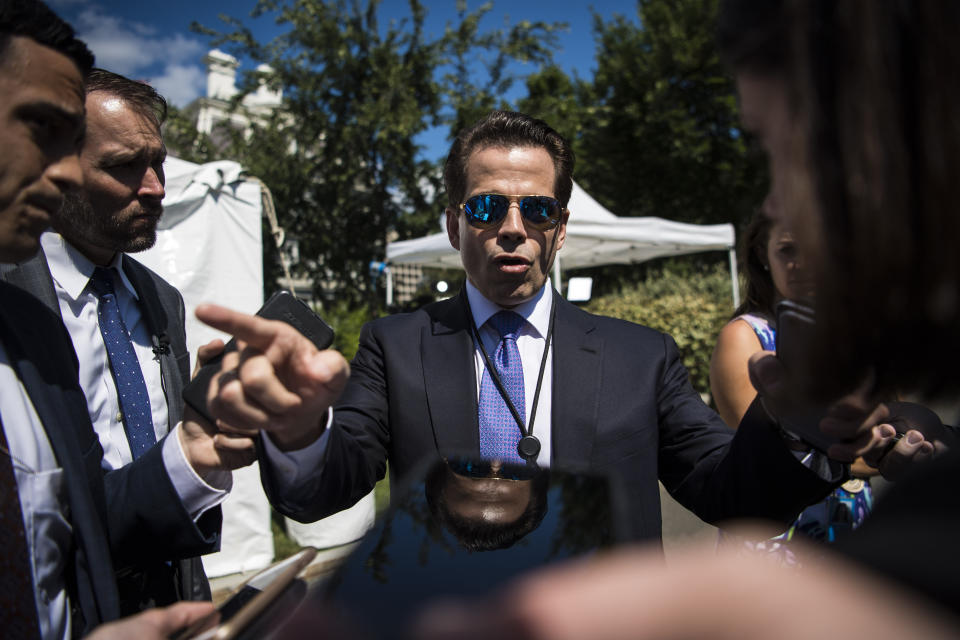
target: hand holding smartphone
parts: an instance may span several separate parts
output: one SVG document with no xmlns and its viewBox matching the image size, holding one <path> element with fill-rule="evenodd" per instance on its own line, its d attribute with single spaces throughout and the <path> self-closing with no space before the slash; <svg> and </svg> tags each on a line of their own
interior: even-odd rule
<svg viewBox="0 0 960 640">
<path fill-rule="evenodd" d="M 282 623 L 305 594 L 305 584 L 297 578 L 315 557 L 317 552 L 312 548 L 305 548 L 292 556 L 263 570 L 251 578 L 212 614 L 173 636 L 171 640 L 230 640 L 247 637 L 260 637 L 269 631 L 267 627 L 278 626 Z"/>
<path fill-rule="evenodd" d="M 811 446 L 825 453 L 831 445 L 841 442 L 839 438 L 827 435 L 820 430 L 820 422 L 827 414 L 827 405 L 811 400 L 806 388 L 811 375 L 815 375 L 806 365 L 808 353 L 812 346 L 815 332 L 815 318 L 813 309 L 796 301 L 784 300 L 777 304 L 776 355 L 788 373 L 790 397 L 779 403 L 777 418 L 782 428 Z"/>
<path fill-rule="evenodd" d="M 334 332 L 325 321 L 304 303 L 287 291 L 278 291 L 267 300 L 256 315 L 271 320 L 279 320 L 291 325 L 312 342 L 320 350 L 328 348 L 333 342 Z M 204 364 L 190 382 L 184 387 L 182 395 L 185 403 L 194 409 L 212 425 L 214 420 L 207 406 L 207 393 L 211 380 L 219 371 L 223 355 L 237 349 L 236 340 L 232 338 L 225 346 L 221 354 Z"/>
</svg>

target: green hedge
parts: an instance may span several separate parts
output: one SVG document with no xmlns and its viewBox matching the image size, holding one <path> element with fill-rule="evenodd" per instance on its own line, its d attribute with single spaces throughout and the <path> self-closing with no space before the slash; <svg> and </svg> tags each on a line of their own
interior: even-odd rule
<svg viewBox="0 0 960 640">
<path fill-rule="evenodd" d="M 669 264 L 657 269 L 651 270 L 644 281 L 635 287 L 596 298 L 586 305 L 586 309 L 593 313 L 621 318 L 668 333 L 675 339 L 680 349 L 684 364 L 689 371 L 692 384 L 701 394 L 709 394 L 709 362 L 719 332 L 733 312 L 729 273 L 722 264 L 683 268 L 683 264 Z"/>
</svg>

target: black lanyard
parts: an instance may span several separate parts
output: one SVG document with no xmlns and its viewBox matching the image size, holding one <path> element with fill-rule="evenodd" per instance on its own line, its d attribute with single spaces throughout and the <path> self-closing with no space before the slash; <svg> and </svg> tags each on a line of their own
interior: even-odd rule
<svg viewBox="0 0 960 640">
<path fill-rule="evenodd" d="M 555 301 L 551 300 L 551 313 L 532 406 L 529 425 L 525 426 L 523 418 L 519 413 L 509 396 L 485 348 L 473 316 L 466 290 L 464 292 L 465 300 L 472 330 L 484 360 L 486 368 L 497 389 L 518 425 L 522 436 L 517 445 L 518 454 L 525 460 L 534 463 L 541 449 L 540 441 L 533 435 L 533 427 L 553 332 L 556 306 Z"/>
</svg>

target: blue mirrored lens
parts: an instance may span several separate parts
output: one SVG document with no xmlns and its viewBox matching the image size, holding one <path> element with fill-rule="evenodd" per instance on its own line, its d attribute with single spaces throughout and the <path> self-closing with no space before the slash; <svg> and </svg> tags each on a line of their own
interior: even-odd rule
<svg viewBox="0 0 960 640">
<path fill-rule="evenodd" d="M 495 194 L 481 194 L 472 197 L 465 202 L 464 206 L 464 210 L 472 220 L 483 225 L 492 225 L 501 221 L 506 215 L 510 204 L 509 199 L 504 196 Z"/>
<path fill-rule="evenodd" d="M 559 208 L 559 203 L 555 199 L 544 196 L 528 196 L 520 200 L 520 206 L 522 215 L 531 222 L 538 225 L 551 224 L 556 224 L 559 220 L 558 212 Z"/>
<path fill-rule="evenodd" d="M 506 216 L 511 202 L 509 197 L 498 194 L 480 194 L 470 198 L 464 203 L 463 208 L 470 221 L 479 226 L 492 226 L 500 223 Z M 525 196 L 519 199 L 519 208 L 524 219 L 538 228 L 547 228 L 555 226 L 559 223 L 561 215 L 561 208 L 559 203 L 556 199 L 546 196 Z"/>
</svg>

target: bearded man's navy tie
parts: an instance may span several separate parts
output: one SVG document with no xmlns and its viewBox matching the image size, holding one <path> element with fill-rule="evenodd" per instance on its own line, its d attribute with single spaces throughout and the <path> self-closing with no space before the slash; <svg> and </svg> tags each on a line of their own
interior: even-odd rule
<svg viewBox="0 0 960 640">
<path fill-rule="evenodd" d="M 98 315 L 99 325 L 109 358 L 110 366 L 116 386 L 124 426 L 133 458 L 141 457 L 156 441 L 149 396 L 143 374 L 131 340 L 122 318 L 117 300 L 110 270 L 97 266 L 90 281 L 90 287 L 98 298 Z"/>
</svg>

